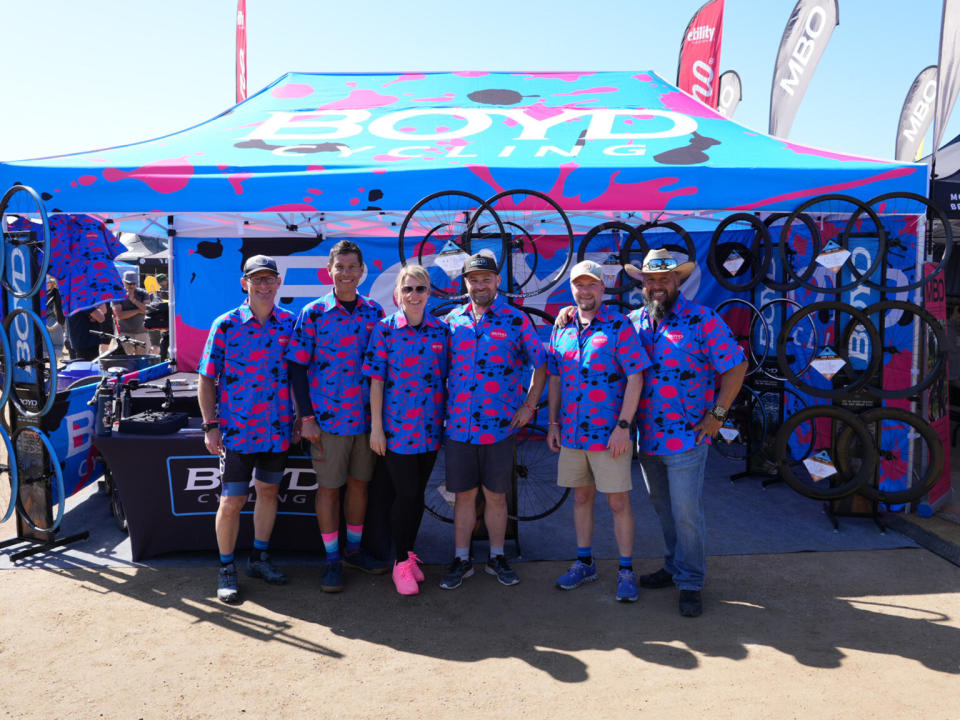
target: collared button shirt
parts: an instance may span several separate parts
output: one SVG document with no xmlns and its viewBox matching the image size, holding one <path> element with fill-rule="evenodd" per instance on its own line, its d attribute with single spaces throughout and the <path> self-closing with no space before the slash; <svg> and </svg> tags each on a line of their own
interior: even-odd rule
<svg viewBox="0 0 960 720">
<path fill-rule="evenodd" d="M 294 415 L 293 402 L 288 380 L 285 353 L 294 331 L 295 315 L 277 306 L 262 326 L 248 305 L 244 304 L 214 320 L 197 369 L 200 374 L 217 380 L 219 420 L 224 446 L 237 453 L 282 452 L 290 448 Z"/>
<path fill-rule="evenodd" d="M 332 292 L 304 307 L 296 321 L 296 330 L 287 351 L 287 359 L 307 366 L 310 396 L 316 421 L 319 427 L 326 432 L 338 435 L 356 435 L 369 432 L 370 426 L 369 402 L 369 384 L 362 372 L 363 356 L 373 329 L 384 316 L 383 308 L 372 299 L 358 294 L 357 305 L 352 313 L 345 309 Z"/>
<path fill-rule="evenodd" d="M 442 439 L 445 404 L 445 388 L 447 373 L 447 346 L 449 332 L 447 326 L 428 312 L 419 327 L 410 326 L 403 312 L 399 311 L 378 322 L 373 331 L 364 357 L 363 372 L 367 377 L 384 382 L 383 425 L 388 449 L 399 454 L 423 453 L 438 450 Z"/>
<path fill-rule="evenodd" d="M 679 294 L 671 311 L 655 328 L 646 308 L 635 309 L 629 316 L 653 364 L 645 371 L 645 381 L 638 414 L 639 450 L 649 454 L 676 454 L 696 447 L 696 435 L 693 428 L 714 405 L 716 377 L 743 362 L 745 357 L 731 330 L 714 311 L 689 300 Z"/>
<path fill-rule="evenodd" d="M 450 330 L 450 365 L 448 385 L 446 436 L 456 441 L 477 444 L 491 444 L 511 436 L 510 421 L 525 398 L 521 382 L 526 367 L 541 368 L 545 362 L 545 351 L 528 316 L 509 305 L 499 294 L 479 321 L 475 321 L 471 302 L 454 310 L 445 318 Z"/>
<path fill-rule="evenodd" d="M 561 380 L 561 443 L 564 447 L 589 451 L 605 451 L 611 434 L 615 428 L 621 411 L 628 376 L 641 372 L 651 363 L 628 317 L 604 304 L 589 325 L 581 330 L 575 316 L 564 328 L 553 328 L 548 354 L 548 372 Z"/>
</svg>

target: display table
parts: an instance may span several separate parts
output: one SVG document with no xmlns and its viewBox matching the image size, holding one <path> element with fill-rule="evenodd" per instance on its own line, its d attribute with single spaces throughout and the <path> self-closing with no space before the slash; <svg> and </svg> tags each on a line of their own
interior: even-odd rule
<svg viewBox="0 0 960 720">
<path fill-rule="evenodd" d="M 219 459 L 207 453 L 197 418 L 192 418 L 190 426 L 174 434 L 160 435 L 135 435 L 120 433 L 95 438 L 94 443 L 109 467 L 125 511 L 131 543 L 132 558 L 136 561 L 163 553 L 200 550 L 217 551 L 214 523 L 219 501 L 220 481 Z M 323 546 L 316 519 L 314 505 L 316 483 L 309 457 L 290 457 L 281 487 L 277 521 L 271 539 L 271 549 L 321 552 Z M 253 488 L 250 499 L 244 508 L 237 545 L 238 549 L 251 548 L 253 543 Z"/>
</svg>

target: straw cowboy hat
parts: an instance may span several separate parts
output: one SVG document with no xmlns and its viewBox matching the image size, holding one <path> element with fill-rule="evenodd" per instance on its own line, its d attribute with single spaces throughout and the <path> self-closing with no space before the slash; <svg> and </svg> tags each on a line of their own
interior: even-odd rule
<svg viewBox="0 0 960 720">
<path fill-rule="evenodd" d="M 679 283 L 685 281 L 695 269 L 695 264 L 690 261 L 679 263 L 673 256 L 670 251 L 664 248 L 660 248 L 648 251 L 639 269 L 631 263 L 624 266 L 625 271 L 633 278 L 642 281 L 643 275 L 670 272 L 676 272 Z"/>
</svg>

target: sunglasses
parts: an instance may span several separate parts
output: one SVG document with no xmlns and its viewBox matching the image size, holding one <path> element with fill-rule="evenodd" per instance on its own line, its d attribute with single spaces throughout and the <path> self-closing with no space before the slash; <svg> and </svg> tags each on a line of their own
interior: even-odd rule
<svg viewBox="0 0 960 720">
<path fill-rule="evenodd" d="M 644 265 L 643 270 L 671 270 L 676 268 L 679 264 L 675 258 L 654 258 L 647 261 Z"/>
<path fill-rule="evenodd" d="M 424 285 L 419 285 L 415 286 L 401 286 L 401 294 L 409 294 L 413 293 L 422 294 L 426 293 L 428 291 L 428 287 Z"/>
</svg>

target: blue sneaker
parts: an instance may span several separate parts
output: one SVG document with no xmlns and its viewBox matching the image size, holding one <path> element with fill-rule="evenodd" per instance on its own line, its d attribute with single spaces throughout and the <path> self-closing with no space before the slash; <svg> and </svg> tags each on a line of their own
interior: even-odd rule
<svg viewBox="0 0 960 720">
<path fill-rule="evenodd" d="M 616 600 L 620 602 L 636 602 L 638 599 L 638 592 L 636 579 L 633 571 L 628 569 L 620 569 L 617 578 L 617 589 Z"/>
<path fill-rule="evenodd" d="M 240 601 L 238 583 L 237 571 L 234 563 L 230 563 L 219 568 L 218 575 L 218 581 L 217 596 L 220 601 L 229 604 L 238 604 Z"/>
<path fill-rule="evenodd" d="M 440 587 L 444 589 L 457 589 L 462 583 L 463 579 L 471 577 L 474 573 L 473 565 L 471 560 L 464 561 L 459 558 L 455 557 L 449 566 L 441 581 Z"/>
<path fill-rule="evenodd" d="M 351 553 L 344 553 L 342 562 L 346 566 L 370 574 L 377 575 L 384 574 L 390 570 L 392 566 L 376 559 L 361 548 Z"/>
<path fill-rule="evenodd" d="M 578 559 L 573 564 L 567 572 L 556 580 L 556 585 L 559 589 L 566 590 L 571 590 L 576 588 L 586 582 L 591 582 L 596 580 L 598 576 L 596 563 L 587 564 Z"/>
<path fill-rule="evenodd" d="M 518 584 L 520 580 L 517 574 L 511 567 L 503 555 L 498 555 L 488 559 L 485 570 L 488 574 L 495 575 L 501 584 L 507 586 Z"/>
<path fill-rule="evenodd" d="M 342 577 L 343 565 L 341 561 L 328 562 L 328 564 L 321 580 L 321 588 L 324 592 L 333 593 L 339 592 L 343 590 Z"/>
<path fill-rule="evenodd" d="M 248 576 L 255 578 L 261 578 L 270 584 L 281 585 L 287 582 L 286 576 L 271 561 L 267 553 L 260 554 L 260 559 L 255 560 L 252 555 L 248 560 L 247 571 Z"/>
</svg>

